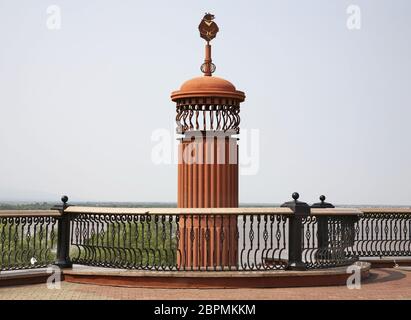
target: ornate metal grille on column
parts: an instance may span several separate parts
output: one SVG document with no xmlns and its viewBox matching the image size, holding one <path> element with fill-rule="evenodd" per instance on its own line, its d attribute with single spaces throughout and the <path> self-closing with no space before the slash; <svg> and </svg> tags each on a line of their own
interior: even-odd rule
<svg viewBox="0 0 411 320">
<path fill-rule="evenodd" d="M 189 103 L 185 100 L 182 100 L 177 103 L 176 112 L 176 116 L 177 132 L 181 134 L 190 131 L 222 131 L 226 132 L 229 131 L 237 135 L 240 131 L 240 108 L 239 104 L 232 100 L 231 104 L 206 104 L 197 102 Z"/>
</svg>

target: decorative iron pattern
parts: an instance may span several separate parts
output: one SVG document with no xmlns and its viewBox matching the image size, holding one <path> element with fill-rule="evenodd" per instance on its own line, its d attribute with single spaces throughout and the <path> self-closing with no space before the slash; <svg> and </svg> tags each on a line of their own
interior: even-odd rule
<svg viewBox="0 0 411 320">
<path fill-rule="evenodd" d="M 349 216 L 312 216 L 301 217 L 302 221 L 302 260 L 308 269 L 315 268 L 324 268 L 349 265 L 359 259 L 349 251 L 354 242 L 355 224 L 357 217 Z"/>
<path fill-rule="evenodd" d="M 0 217 L 0 271 L 37 268 L 45 267 L 55 261 L 57 244 L 57 221 L 55 217 Z"/>
<path fill-rule="evenodd" d="M 188 131 L 222 131 L 226 132 L 229 131 L 238 134 L 240 130 L 240 107 L 238 103 L 230 104 L 218 104 L 188 103 L 186 104 L 181 102 L 177 104 L 176 111 L 176 116 L 177 132 L 182 134 Z"/>
<path fill-rule="evenodd" d="M 411 209 L 409 213 L 393 212 L 396 210 L 388 210 L 391 212 L 366 212 L 355 225 L 355 236 L 354 245 L 350 249 L 350 253 L 361 257 L 411 257 Z"/>
<path fill-rule="evenodd" d="M 133 269 L 165 271 L 207 271 L 262 270 L 285 269 L 287 265 L 287 229 L 288 217 L 281 215 L 138 215 L 106 214 L 84 214 L 72 215 L 71 224 L 71 258 L 74 263 L 94 266 Z"/>
<path fill-rule="evenodd" d="M 168 270 L 174 268 L 176 264 L 177 245 L 176 236 L 177 227 L 175 218 L 168 216 L 134 215 L 103 215 L 81 214 L 73 217 L 71 224 L 71 258 L 74 263 L 105 267 L 118 267 L 130 269 L 145 269 Z"/>
<path fill-rule="evenodd" d="M 263 271 L 267 270 L 284 269 L 288 268 L 288 216 L 280 215 L 245 215 L 238 218 L 240 234 L 239 235 L 239 268 L 242 270 L 258 270 Z"/>
</svg>

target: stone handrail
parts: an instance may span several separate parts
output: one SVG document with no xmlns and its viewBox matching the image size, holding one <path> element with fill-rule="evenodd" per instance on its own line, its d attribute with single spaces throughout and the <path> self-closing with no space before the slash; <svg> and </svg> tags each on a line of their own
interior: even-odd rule
<svg viewBox="0 0 411 320">
<path fill-rule="evenodd" d="M 0 210 L 0 218 L 17 217 L 57 217 L 61 216 L 60 212 L 55 210 Z"/>
</svg>

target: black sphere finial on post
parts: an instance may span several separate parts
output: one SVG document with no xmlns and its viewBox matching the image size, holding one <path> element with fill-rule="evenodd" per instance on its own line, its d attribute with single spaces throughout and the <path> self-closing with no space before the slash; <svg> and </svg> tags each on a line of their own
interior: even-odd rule
<svg viewBox="0 0 411 320">
<path fill-rule="evenodd" d="M 291 209 L 296 215 L 309 215 L 310 213 L 310 207 L 307 203 L 297 200 L 301 197 L 300 196 L 298 192 L 294 192 L 292 195 L 293 201 L 286 202 L 280 206 L 283 207 L 287 207 Z"/>
<path fill-rule="evenodd" d="M 63 195 L 61 199 L 61 200 L 65 205 L 67 203 L 69 199 L 68 196 L 64 195 Z"/>
<path fill-rule="evenodd" d="M 319 198 L 321 202 L 315 203 L 310 207 L 313 208 L 335 208 L 335 206 L 333 204 L 326 202 L 325 203 L 326 197 L 323 195 L 322 194 Z"/>
<path fill-rule="evenodd" d="M 68 196 L 64 195 L 61 197 L 61 201 L 63 202 L 63 209 L 66 209 L 67 207 L 67 203 L 69 199 Z"/>
<path fill-rule="evenodd" d="M 296 202 L 298 200 L 300 196 L 298 192 L 294 192 L 292 195 L 292 197 Z"/>
<path fill-rule="evenodd" d="M 63 202 L 63 213 L 66 208 L 67 210 L 68 204 L 67 206 L 68 198 L 67 196 L 62 196 L 61 198 L 61 202 Z"/>
</svg>

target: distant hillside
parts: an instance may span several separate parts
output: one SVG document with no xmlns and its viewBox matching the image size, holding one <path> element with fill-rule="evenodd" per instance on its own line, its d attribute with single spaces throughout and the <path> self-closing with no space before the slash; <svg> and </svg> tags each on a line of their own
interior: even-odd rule
<svg viewBox="0 0 411 320">
<path fill-rule="evenodd" d="M 49 209 L 55 205 L 56 203 L 41 202 L 37 202 L 33 203 L 0 203 L 0 210 L 45 210 Z"/>
<path fill-rule="evenodd" d="M 155 203 L 151 202 L 143 203 L 124 202 L 126 203 L 112 202 L 82 202 L 80 203 L 69 203 L 73 205 L 84 206 L 97 207 L 95 206 L 104 207 L 121 207 L 125 208 L 152 207 L 175 207 L 178 205 L 175 203 Z M 38 202 L 28 203 L 6 202 L 0 202 L 0 210 L 47 210 L 51 208 L 56 205 L 62 204 L 57 202 Z"/>
</svg>

